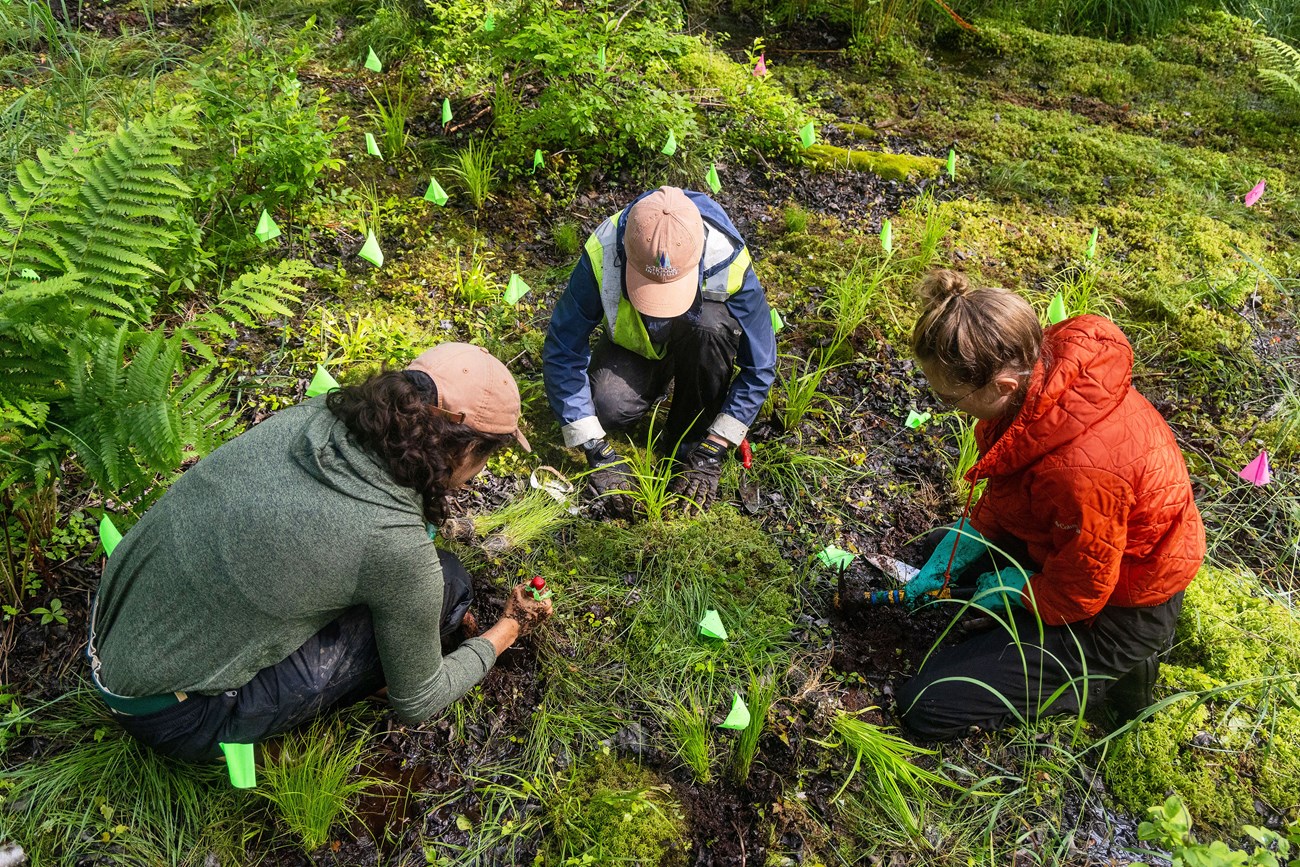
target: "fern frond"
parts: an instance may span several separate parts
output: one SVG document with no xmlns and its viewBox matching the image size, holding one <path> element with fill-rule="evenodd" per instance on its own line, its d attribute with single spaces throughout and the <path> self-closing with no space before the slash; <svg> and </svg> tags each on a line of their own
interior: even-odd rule
<svg viewBox="0 0 1300 867">
<path fill-rule="evenodd" d="M 1282 99 L 1300 103 L 1300 50 L 1279 39 L 1265 36 L 1254 41 L 1260 64 L 1259 74 L 1262 81 L 1269 90 Z"/>
<path fill-rule="evenodd" d="M 301 296 L 301 288 L 297 283 L 315 272 L 315 268 L 302 260 L 287 260 L 242 274 L 238 278 L 222 287 L 210 309 L 201 314 L 184 327 L 192 340 L 201 341 L 204 334 L 230 336 L 234 334 L 233 322 L 251 328 L 260 320 L 276 316 L 291 316 L 293 311 L 286 305 L 297 303 Z"/>
</svg>

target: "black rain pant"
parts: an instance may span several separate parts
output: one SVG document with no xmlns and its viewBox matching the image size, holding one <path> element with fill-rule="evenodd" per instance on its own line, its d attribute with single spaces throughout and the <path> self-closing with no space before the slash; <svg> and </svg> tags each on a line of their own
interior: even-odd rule
<svg viewBox="0 0 1300 867">
<path fill-rule="evenodd" d="M 606 334 L 597 342 L 588 371 L 597 418 L 608 431 L 626 428 L 644 417 L 672 381 L 673 397 L 669 415 L 657 438 L 669 448 L 692 444 L 703 439 L 722 406 L 730 384 L 741 335 L 741 326 L 723 302 L 702 301 L 699 323 L 692 326 L 684 317 L 675 321 L 663 360 L 650 360 L 617 345 Z"/>
</svg>

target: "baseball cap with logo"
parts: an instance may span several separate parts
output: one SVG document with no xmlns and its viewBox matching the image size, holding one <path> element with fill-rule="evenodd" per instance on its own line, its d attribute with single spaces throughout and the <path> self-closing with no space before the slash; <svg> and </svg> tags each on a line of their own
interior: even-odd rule
<svg viewBox="0 0 1300 867">
<path fill-rule="evenodd" d="M 512 435 L 524 451 L 532 451 L 528 441 L 519 429 L 521 399 L 515 380 L 503 363 L 481 347 L 465 343 L 447 342 L 427 350 L 410 363 L 407 369 L 425 373 L 432 379 L 437 391 L 436 406 L 454 420 L 484 433 Z"/>
<path fill-rule="evenodd" d="M 677 317 L 690 309 L 697 295 L 705 229 L 699 210 L 680 188 L 664 186 L 638 200 L 627 212 L 624 232 L 625 282 L 629 300 L 641 314 L 658 318 Z"/>
</svg>

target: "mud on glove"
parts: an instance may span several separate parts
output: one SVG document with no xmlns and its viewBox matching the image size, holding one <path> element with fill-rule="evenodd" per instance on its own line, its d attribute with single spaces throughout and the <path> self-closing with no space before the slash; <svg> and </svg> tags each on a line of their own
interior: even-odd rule
<svg viewBox="0 0 1300 867">
<path fill-rule="evenodd" d="M 973 563 L 986 552 L 988 543 L 986 539 L 963 519 L 946 533 L 918 574 L 904 586 L 904 595 L 907 605 L 913 608 L 927 600 L 926 594 L 937 592 L 944 586 L 950 555 L 952 559 L 951 572 L 955 576 Z"/>
<path fill-rule="evenodd" d="M 629 470 L 626 461 L 617 454 L 606 440 L 598 438 L 582 443 L 581 448 L 592 471 L 587 476 L 589 488 L 603 511 L 612 517 L 630 518 L 632 513 L 632 500 L 624 493 L 613 492 L 636 490 L 636 483 Z"/>
<path fill-rule="evenodd" d="M 982 574 L 978 579 L 976 600 L 987 607 L 1001 607 L 1005 602 L 1023 608 L 1022 592 L 1027 585 L 1028 577 L 1024 571 L 1018 567 L 1005 567 L 999 571 Z"/>
<path fill-rule="evenodd" d="M 687 509 L 703 510 L 716 498 L 723 464 L 728 452 L 727 446 L 705 439 L 696 445 L 680 459 L 681 469 L 671 483 L 672 492 L 688 500 Z"/>
</svg>

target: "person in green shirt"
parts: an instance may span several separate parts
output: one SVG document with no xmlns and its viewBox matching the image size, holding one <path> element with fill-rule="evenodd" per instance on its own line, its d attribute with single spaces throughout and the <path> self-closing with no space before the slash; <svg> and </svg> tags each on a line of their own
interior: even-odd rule
<svg viewBox="0 0 1300 867">
<path fill-rule="evenodd" d="M 281 412 L 218 448 L 182 475 L 128 533 L 109 559 L 92 609 L 88 650 L 94 683 L 124 729 L 161 754 L 192 762 L 219 756 L 219 743 L 254 743 L 313 718 L 328 707 L 351 703 L 383 689 L 402 721 L 415 724 L 439 712 L 482 680 L 500 653 L 551 615 L 551 604 L 515 586 L 497 623 L 443 656 L 441 636 L 458 634 L 470 579 L 454 556 L 436 548 L 427 529 L 445 518 L 447 494 L 477 476 L 493 453 L 511 443 L 530 449 L 519 429 L 520 395 L 507 367 L 480 347 L 449 342 L 427 351 L 403 371 L 387 371 Z"/>
</svg>

